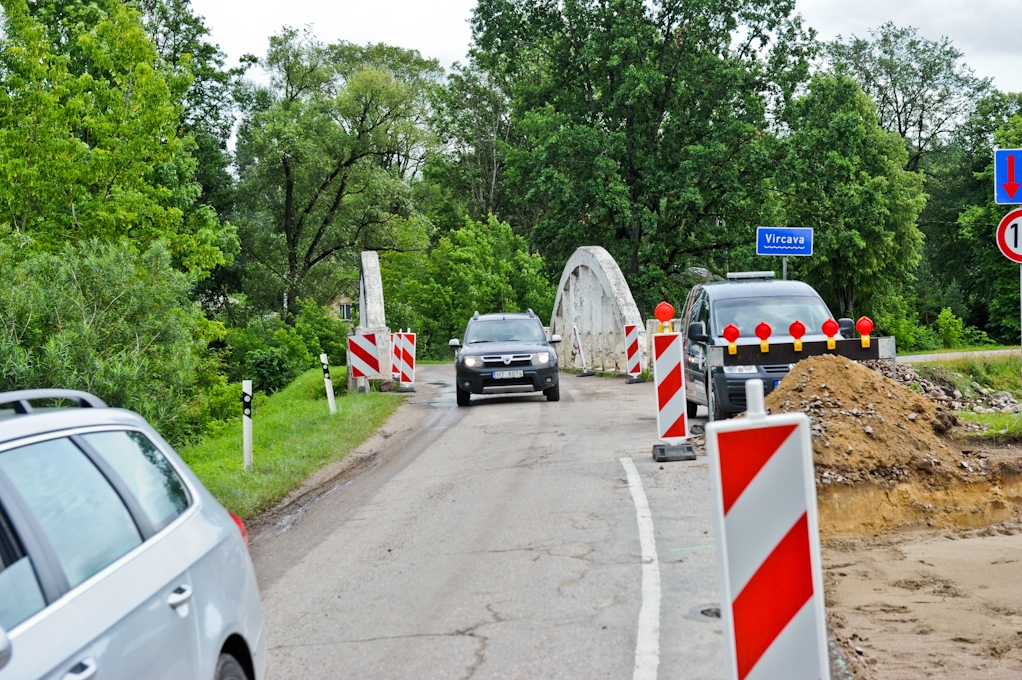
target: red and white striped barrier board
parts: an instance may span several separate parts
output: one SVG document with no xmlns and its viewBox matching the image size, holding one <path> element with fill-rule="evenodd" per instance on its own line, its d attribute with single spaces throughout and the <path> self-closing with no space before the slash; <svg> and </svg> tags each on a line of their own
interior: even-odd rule
<svg viewBox="0 0 1022 680">
<path fill-rule="evenodd" d="M 802 413 L 767 416 L 763 410 L 762 382 L 747 387 L 749 410 L 746 419 L 711 422 L 705 427 L 714 511 L 721 603 L 729 678 L 733 680 L 830 680 L 827 648 L 818 525 L 809 419 Z"/>
<path fill-rule="evenodd" d="M 396 351 L 399 357 L 398 370 L 400 377 L 400 382 L 402 385 L 413 384 L 414 382 L 416 347 L 416 334 L 407 332 L 398 334 L 399 349 Z"/>
<path fill-rule="evenodd" d="M 685 386 L 684 380 L 682 340 L 680 333 L 664 333 L 654 335 L 654 377 L 657 401 L 657 414 L 658 436 L 669 444 L 675 444 L 688 437 L 687 428 Z"/>
<path fill-rule="evenodd" d="M 349 369 L 353 378 L 362 378 L 376 376 L 380 374 L 379 356 L 377 344 L 377 336 L 373 334 L 348 336 Z"/>
<path fill-rule="evenodd" d="M 626 355 L 627 359 L 626 363 L 628 376 L 637 376 L 641 374 L 639 343 L 639 325 L 624 325 Z"/>
<path fill-rule="evenodd" d="M 400 372 L 399 368 L 401 360 L 400 353 L 400 344 L 399 339 L 400 333 L 391 333 L 390 335 L 392 352 L 391 367 L 392 378 L 396 381 L 400 381 Z"/>
</svg>

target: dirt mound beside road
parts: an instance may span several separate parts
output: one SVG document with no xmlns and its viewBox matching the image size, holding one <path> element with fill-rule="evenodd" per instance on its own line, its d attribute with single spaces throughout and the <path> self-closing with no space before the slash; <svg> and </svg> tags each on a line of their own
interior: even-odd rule
<svg viewBox="0 0 1022 680">
<path fill-rule="evenodd" d="M 881 484 L 906 480 L 945 485 L 953 479 L 963 478 L 960 456 L 937 434 L 947 434 L 957 422 L 957 418 L 929 399 L 888 378 L 853 361 L 831 355 L 810 357 L 799 363 L 766 399 L 767 409 L 773 413 L 803 411 L 812 419 L 814 454 L 818 481 L 822 484 L 872 482 Z"/>
</svg>

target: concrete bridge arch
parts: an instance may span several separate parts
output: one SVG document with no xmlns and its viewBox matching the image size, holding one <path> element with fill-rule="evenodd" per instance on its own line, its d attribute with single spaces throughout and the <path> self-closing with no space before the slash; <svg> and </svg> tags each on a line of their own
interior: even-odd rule
<svg viewBox="0 0 1022 680">
<path fill-rule="evenodd" d="M 585 246 L 577 249 L 566 264 L 559 283 L 550 325 L 550 333 L 562 335 L 563 341 L 558 351 L 561 365 L 580 369 L 583 365 L 572 336 L 572 324 L 578 327 L 583 351 L 590 368 L 604 372 L 627 373 L 627 361 L 625 349 L 624 324 L 639 325 L 641 366 L 647 366 L 647 333 L 627 282 L 616 261 L 604 248 L 597 246 Z"/>
</svg>

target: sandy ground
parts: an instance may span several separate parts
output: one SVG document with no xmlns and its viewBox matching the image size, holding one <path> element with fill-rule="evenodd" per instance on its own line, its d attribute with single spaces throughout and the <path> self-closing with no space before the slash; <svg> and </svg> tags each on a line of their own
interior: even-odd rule
<svg viewBox="0 0 1022 680">
<path fill-rule="evenodd" d="M 824 547 L 825 585 L 830 623 L 842 645 L 856 678 L 895 680 L 923 678 L 1022 678 L 1022 527 L 1017 519 L 997 526 L 964 533 L 915 534 L 866 539 L 830 540 Z"/>
</svg>

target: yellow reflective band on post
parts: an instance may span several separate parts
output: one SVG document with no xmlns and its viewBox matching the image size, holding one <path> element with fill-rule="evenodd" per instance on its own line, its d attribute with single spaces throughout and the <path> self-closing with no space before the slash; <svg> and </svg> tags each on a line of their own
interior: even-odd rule
<svg viewBox="0 0 1022 680">
<path fill-rule="evenodd" d="M 735 343 L 728 343 L 728 351 L 730 355 L 734 355 L 737 354 L 737 344 Z"/>
<path fill-rule="evenodd" d="M 799 352 L 801 352 L 803 348 L 802 345 L 802 340 L 800 339 L 795 339 L 794 342 L 794 351 Z"/>
</svg>

